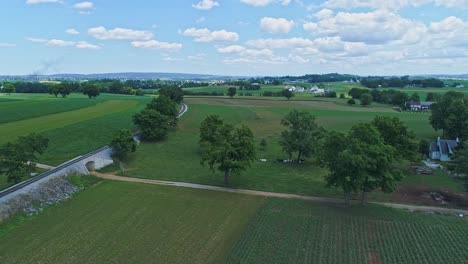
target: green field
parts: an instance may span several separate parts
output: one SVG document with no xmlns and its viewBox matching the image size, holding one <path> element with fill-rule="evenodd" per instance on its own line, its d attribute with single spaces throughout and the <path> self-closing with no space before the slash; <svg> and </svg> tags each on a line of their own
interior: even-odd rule
<svg viewBox="0 0 468 264">
<path fill-rule="evenodd" d="M 228 253 L 259 206 L 263 203 L 263 198 L 177 188 L 114 182 L 104 182 L 92 189 L 80 194 L 72 200 L 51 208 L 41 215 L 28 220 L 11 231 L 1 231 L 8 229 L 8 225 L 0 226 L 0 263 L 4 264 L 11 263 L 219 263 Z"/>
<path fill-rule="evenodd" d="M 342 206 L 301 201 L 258 197 L 209 191 L 118 182 L 105 181 L 79 194 L 69 201 L 46 209 L 43 213 L 18 223 L 14 221 L 0 225 L 0 263 L 226 263 L 437 263 L 466 263 L 468 259 L 467 245 L 468 225 L 466 219 L 430 214 L 413 213 L 375 206 L 343 208 Z"/>
<path fill-rule="evenodd" d="M 345 209 L 339 206 L 317 204 L 303 201 L 279 199 L 269 199 L 265 205 L 258 211 L 229 257 L 227 263 L 466 263 L 468 259 L 468 241 L 466 237 L 468 233 L 468 222 L 463 219 L 422 214 L 389 209 L 376 206 L 371 206 L 367 208 L 357 208 Z"/>
<path fill-rule="evenodd" d="M 109 137 L 117 130 L 123 128 L 133 128 L 131 117 L 150 100 L 146 97 L 141 97 L 105 94 L 95 99 L 89 99 L 83 95 L 73 94 L 68 98 L 56 98 L 52 96 L 43 94 L 15 94 L 1 96 L 0 109 L 3 113 L 0 119 L 0 131 L 3 135 L 0 139 L 0 144 L 13 141 L 19 136 L 26 135 L 33 132 L 42 133 L 50 139 L 49 147 L 46 153 L 40 157 L 40 162 L 55 165 L 103 146 L 110 143 Z"/>
<path fill-rule="evenodd" d="M 137 151 L 126 165 L 127 171 L 124 175 L 133 177 L 190 182 L 214 185 L 223 185 L 223 178 L 217 173 L 213 175 L 207 168 L 200 165 L 199 130 L 200 123 L 209 114 L 219 114 L 229 122 L 248 125 L 253 131 L 258 144 L 264 137 L 268 144 L 266 151 L 258 150 L 257 159 L 267 159 L 267 162 L 254 161 L 251 168 L 239 175 L 232 175 L 231 180 L 231 187 L 278 192 L 337 197 L 341 197 L 342 193 L 339 189 L 326 189 L 323 178 L 328 172 L 311 161 L 301 165 L 277 163 L 273 162 L 279 158 L 287 158 L 282 152 L 277 140 L 283 128 L 280 124 L 280 120 L 292 109 L 299 109 L 307 111 L 317 116 L 318 122 L 327 129 L 345 131 L 358 122 L 371 121 L 376 115 L 397 116 L 417 132 L 417 136 L 431 138 L 439 135 L 430 126 L 428 120 L 429 115 L 417 113 L 402 113 L 394 111 L 389 107 L 376 106 L 368 108 L 358 106 L 352 107 L 332 101 L 279 101 L 213 98 L 186 98 L 186 102 L 189 106 L 189 111 L 184 115 L 179 123 L 179 128 L 175 133 L 171 134 L 168 140 L 158 143 L 144 143 L 140 145 Z M 445 175 L 438 175 L 436 179 L 427 178 L 429 182 L 441 178 L 447 178 L 445 186 L 450 188 L 455 184 Z M 375 198 L 387 200 L 389 196 L 378 193 L 374 193 Z M 117 167 L 106 168 L 106 171 L 118 171 Z M 409 183 L 413 178 L 408 178 Z"/>
</svg>

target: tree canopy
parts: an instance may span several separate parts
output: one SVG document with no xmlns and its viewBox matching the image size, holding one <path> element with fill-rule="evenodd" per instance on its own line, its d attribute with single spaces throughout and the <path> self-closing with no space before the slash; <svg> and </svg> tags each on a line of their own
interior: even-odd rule
<svg viewBox="0 0 468 264">
<path fill-rule="evenodd" d="M 236 87 L 229 87 L 227 92 L 228 96 L 232 98 L 236 95 L 237 91 Z"/>
<path fill-rule="evenodd" d="M 360 96 L 360 101 L 361 105 L 366 106 L 370 105 L 371 104 L 373 100 L 373 96 L 369 93 L 365 93 Z"/>
<path fill-rule="evenodd" d="M 443 130 L 443 136 L 448 139 L 454 139 L 458 138 L 463 139 L 468 139 L 468 100 L 463 93 L 455 92 L 449 92 L 444 95 L 435 103 L 431 107 L 431 112 L 430 123 L 435 130 Z"/>
<path fill-rule="evenodd" d="M 282 91 L 282 95 L 288 99 L 289 100 L 296 95 L 291 91 L 289 89 L 285 89 L 283 90 Z"/>
<path fill-rule="evenodd" d="M 157 111 L 162 114 L 168 117 L 172 126 L 176 126 L 177 124 L 177 117 L 178 115 L 177 104 L 168 97 L 164 95 L 161 95 L 156 98 L 152 98 L 154 99 L 147 105 L 147 109 L 151 109 Z"/>
<path fill-rule="evenodd" d="M 337 132 L 330 132 L 325 139 L 321 149 L 320 156 L 321 164 L 329 170 L 329 174 L 326 177 L 327 186 L 342 188 L 345 194 L 345 200 L 347 205 L 349 202 L 349 196 L 351 192 L 362 192 L 362 204 L 366 205 L 366 194 L 376 189 L 380 189 L 385 192 L 391 192 L 395 190 L 397 182 L 402 179 L 401 173 L 393 166 L 397 158 L 397 151 L 392 146 L 385 144 L 384 140 L 376 127 L 371 124 L 362 123 L 354 126 L 347 135 Z"/>
<path fill-rule="evenodd" d="M 138 113 L 133 116 L 133 121 L 135 125 L 137 125 L 140 130 L 143 139 L 149 141 L 156 141 L 161 140 L 167 137 L 169 130 L 171 126 L 171 119 L 167 116 L 166 116 L 155 110 L 151 109 L 145 109 Z"/>
<path fill-rule="evenodd" d="M 127 129 L 120 129 L 115 133 L 112 141 L 110 145 L 112 149 L 112 156 L 120 161 L 123 161 L 127 159 L 128 155 L 136 151 L 137 145 L 133 137 L 133 135 L 131 131 Z"/>
<path fill-rule="evenodd" d="M 29 177 L 31 173 L 35 171 L 35 162 L 38 160 L 37 155 L 45 152 L 48 146 L 49 140 L 41 135 L 33 133 L 27 136 L 19 137 L 17 141 L 13 143 L 8 143 L 0 147 L 0 174 L 5 174 L 8 178 L 8 182 L 17 183 L 21 182 L 25 177 Z"/>
<path fill-rule="evenodd" d="M 159 89 L 159 95 L 165 96 L 170 98 L 172 100 L 178 104 L 180 104 L 183 100 L 184 93 L 182 89 L 183 88 L 176 87 L 172 87 L 174 88 L 163 88 Z"/>
<path fill-rule="evenodd" d="M 96 85 L 87 83 L 82 86 L 82 88 L 83 94 L 88 96 L 91 100 L 91 98 L 95 98 L 99 96 L 100 95 L 100 91 L 98 87 Z"/>
<path fill-rule="evenodd" d="M 382 116 L 378 116 L 370 123 L 378 130 L 381 135 L 383 139 L 385 144 L 392 146 L 397 150 L 400 157 L 404 159 L 410 160 L 414 160 L 417 158 L 418 148 L 418 144 L 417 139 L 413 131 L 409 130 L 409 128 L 397 117 Z"/>
<path fill-rule="evenodd" d="M 292 159 L 293 154 L 297 153 L 297 162 L 301 162 L 301 159 L 305 157 L 310 157 L 316 149 L 318 141 L 322 131 L 315 121 L 315 117 L 308 113 L 309 112 L 293 110 L 281 121 L 281 124 L 286 127 L 286 130 L 281 133 L 280 142 L 279 142 L 283 149 L 283 151 L 289 155 L 289 159 Z"/>
<path fill-rule="evenodd" d="M 216 169 L 224 173 L 224 181 L 227 186 L 229 183 L 229 176 L 233 173 L 240 173 L 249 167 L 255 158 L 255 148 L 253 132 L 247 126 L 236 127 L 230 124 L 226 124 L 219 116 L 209 116 L 201 123 L 200 136 L 200 143 L 203 149 L 203 153 L 201 163 L 203 165 L 208 165 L 210 169 L 214 172 Z"/>
<path fill-rule="evenodd" d="M 5 83 L 3 86 L 2 92 L 5 93 L 9 94 L 14 93 L 15 93 L 16 89 L 14 85 L 10 83 Z"/>
</svg>

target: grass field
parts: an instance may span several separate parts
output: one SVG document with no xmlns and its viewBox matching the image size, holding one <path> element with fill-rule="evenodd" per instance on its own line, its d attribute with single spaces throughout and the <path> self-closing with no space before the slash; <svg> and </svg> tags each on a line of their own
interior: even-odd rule
<svg viewBox="0 0 468 264">
<path fill-rule="evenodd" d="M 0 226 L 0 263 L 226 263 L 438 263 L 466 263 L 468 259 L 467 245 L 468 225 L 466 220 L 454 217 L 406 212 L 377 206 L 344 208 L 340 206 L 293 200 L 266 198 L 199 190 L 118 182 L 105 181 L 79 194 L 71 200 L 47 209 L 40 215 L 18 222 L 13 221 Z"/>
<path fill-rule="evenodd" d="M 370 121 L 377 115 L 398 116 L 422 137 L 432 138 L 438 135 L 430 126 L 428 122 L 428 115 L 396 112 L 387 107 L 376 106 L 371 108 L 355 107 L 338 104 L 332 101 L 274 101 L 238 99 L 206 98 L 187 98 L 186 102 L 189 106 L 189 111 L 184 115 L 179 124 L 179 128 L 176 133 L 170 135 L 169 139 L 160 143 L 144 143 L 140 145 L 137 151 L 126 165 L 127 171 L 124 175 L 133 177 L 190 182 L 214 185 L 223 185 L 223 178 L 217 173 L 213 175 L 207 168 L 200 165 L 200 151 L 198 142 L 200 122 L 209 114 L 218 114 L 231 123 L 248 125 L 253 131 L 258 145 L 262 137 L 266 139 L 268 145 L 266 151 L 258 150 L 257 159 L 267 159 L 268 162 L 253 161 L 253 166 L 243 173 L 231 176 L 231 187 L 279 192 L 338 197 L 343 196 L 340 190 L 326 188 L 323 178 L 327 172 L 316 164 L 310 161 L 302 165 L 277 163 L 272 162 L 279 158 L 286 158 L 278 143 L 278 139 L 283 128 L 280 124 L 280 120 L 292 109 L 301 109 L 316 115 L 319 123 L 328 129 L 345 131 L 358 122 Z M 375 193 L 375 198 L 388 199 L 386 195 Z M 106 171 L 117 171 L 118 167 L 110 167 Z M 438 177 L 447 177 L 445 174 Z"/>
</svg>

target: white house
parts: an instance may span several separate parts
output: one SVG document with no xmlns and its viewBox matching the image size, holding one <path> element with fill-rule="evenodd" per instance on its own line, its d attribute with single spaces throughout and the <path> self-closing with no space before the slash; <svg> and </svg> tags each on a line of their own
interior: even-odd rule
<svg viewBox="0 0 468 264">
<path fill-rule="evenodd" d="M 322 89 L 317 86 L 313 86 L 315 87 L 310 88 L 309 93 L 316 94 L 323 94 L 325 93 L 325 89 Z"/>
<path fill-rule="evenodd" d="M 289 85 L 289 86 L 286 87 L 286 89 L 292 92 L 295 92 L 296 91 L 296 87 L 294 86 Z"/>
<path fill-rule="evenodd" d="M 444 140 L 439 137 L 436 142 L 435 140 L 430 142 L 430 158 L 434 160 L 446 161 L 450 161 L 452 156 L 455 154 L 455 150 L 458 146 L 460 144 L 460 140 L 459 139 L 453 140 Z"/>
</svg>

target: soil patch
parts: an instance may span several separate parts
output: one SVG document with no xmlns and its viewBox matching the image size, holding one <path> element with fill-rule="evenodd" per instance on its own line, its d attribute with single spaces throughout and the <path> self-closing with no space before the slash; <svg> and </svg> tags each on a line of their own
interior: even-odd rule
<svg viewBox="0 0 468 264">
<path fill-rule="evenodd" d="M 401 203 L 409 203 L 432 206 L 442 206 L 453 207 L 468 208 L 468 195 L 463 193 L 457 193 L 449 190 L 436 188 L 427 186 L 401 186 L 392 196 L 392 202 Z"/>
</svg>

